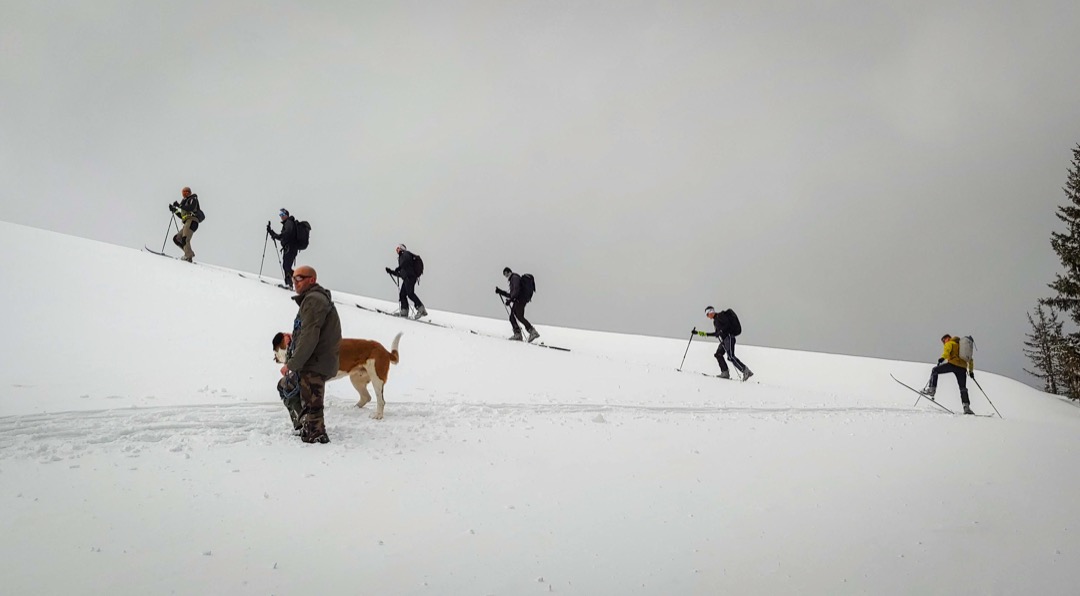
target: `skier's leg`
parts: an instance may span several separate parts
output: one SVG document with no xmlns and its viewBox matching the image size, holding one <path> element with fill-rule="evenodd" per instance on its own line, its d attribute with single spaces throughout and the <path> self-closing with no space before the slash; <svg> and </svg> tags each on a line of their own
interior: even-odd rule
<svg viewBox="0 0 1080 596">
<path fill-rule="evenodd" d="M 722 341 L 718 346 L 718 347 L 714 355 L 721 369 L 722 374 L 729 373 L 729 369 L 727 364 L 724 358 L 725 353 L 725 349 Z"/>
<path fill-rule="evenodd" d="M 723 338 L 722 343 L 724 346 L 727 353 L 727 357 L 735 368 L 741 373 L 745 372 L 746 366 L 736 357 L 735 352 L 736 339 L 733 335 L 728 335 Z"/>
<path fill-rule="evenodd" d="M 292 277 L 293 273 L 293 265 L 298 252 L 298 250 L 294 248 L 287 248 L 284 252 L 282 264 L 284 276 L 285 284 L 290 289 L 293 285 Z"/>
</svg>

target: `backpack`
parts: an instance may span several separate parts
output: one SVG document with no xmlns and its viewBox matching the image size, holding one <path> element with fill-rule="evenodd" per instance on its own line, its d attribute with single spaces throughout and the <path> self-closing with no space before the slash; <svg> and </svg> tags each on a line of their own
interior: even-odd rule
<svg viewBox="0 0 1080 596">
<path fill-rule="evenodd" d="M 307 249 L 309 245 L 311 226 L 308 221 L 299 221 L 296 225 L 296 235 L 297 247 L 299 250 L 303 250 Z"/>
<path fill-rule="evenodd" d="M 531 300 L 536 291 L 535 279 L 532 274 L 526 273 L 521 276 L 521 292 L 523 295 L 523 299 L 527 302 Z"/>
<path fill-rule="evenodd" d="M 975 342 L 971 336 L 966 336 L 958 338 L 959 350 L 959 357 L 966 362 L 971 362 L 973 359 L 973 353 L 975 349 Z"/>
<path fill-rule="evenodd" d="M 719 316 L 724 318 L 722 320 L 724 324 L 723 326 L 731 336 L 738 336 L 742 333 L 741 324 L 737 315 L 732 309 L 725 309 L 719 313 Z"/>
<path fill-rule="evenodd" d="M 414 258 L 412 264 L 413 268 L 413 272 L 416 278 L 418 278 L 422 276 L 424 272 L 424 263 L 420 255 L 413 253 Z"/>
<path fill-rule="evenodd" d="M 204 213 L 201 209 L 197 209 L 194 215 L 198 222 L 202 223 L 205 219 L 205 215 Z"/>
</svg>

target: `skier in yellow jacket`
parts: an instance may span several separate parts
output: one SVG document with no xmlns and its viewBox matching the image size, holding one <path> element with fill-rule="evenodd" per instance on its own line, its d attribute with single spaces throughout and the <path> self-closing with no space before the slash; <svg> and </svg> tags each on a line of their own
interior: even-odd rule
<svg viewBox="0 0 1080 596">
<path fill-rule="evenodd" d="M 938 359 L 938 365 L 932 369 L 929 385 L 921 392 L 932 400 L 936 393 L 938 376 L 943 373 L 952 373 L 956 376 L 960 392 L 964 414 L 974 414 L 970 407 L 969 396 L 966 384 L 966 375 L 970 375 L 974 379 L 974 366 L 973 357 L 969 362 L 960 357 L 959 338 L 946 334 L 940 339 L 944 345 L 942 357 Z"/>
</svg>

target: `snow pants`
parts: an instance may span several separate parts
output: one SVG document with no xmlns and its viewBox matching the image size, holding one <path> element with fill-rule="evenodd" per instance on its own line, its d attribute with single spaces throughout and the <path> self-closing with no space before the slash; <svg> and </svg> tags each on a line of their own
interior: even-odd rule
<svg viewBox="0 0 1080 596">
<path fill-rule="evenodd" d="M 724 358 L 725 354 L 735 368 L 741 373 L 745 372 L 746 366 L 735 355 L 736 338 L 732 335 L 727 335 L 720 338 L 720 344 L 714 355 L 718 362 L 722 372 L 728 372 L 729 370 Z"/>
<path fill-rule="evenodd" d="M 518 321 L 524 326 L 527 331 L 532 332 L 534 327 L 524 318 L 525 308 L 527 303 L 523 301 L 514 301 L 511 306 L 511 312 L 509 319 L 513 330 L 515 334 L 521 334 L 521 327 L 519 326 Z"/>
<path fill-rule="evenodd" d="M 964 405 L 969 405 L 969 394 L 966 385 L 967 372 L 965 368 L 956 365 L 948 362 L 946 362 L 933 368 L 930 377 L 929 387 L 936 389 L 939 375 L 945 373 L 952 373 L 956 376 L 958 384 L 960 390 L 961 400 Z"/>
<path fill-rule="evenodd" d="M 401 286 L 399 292 L 399 299 L 400 309 L 407 313 L 409 308 L 409 300 L 411 300 L 415 308 L 417 309 L 423 305 L 419 298 L 415 295 L 415 287 L 417 282 L 416 278 L 401 277 Z"/>
</svg>

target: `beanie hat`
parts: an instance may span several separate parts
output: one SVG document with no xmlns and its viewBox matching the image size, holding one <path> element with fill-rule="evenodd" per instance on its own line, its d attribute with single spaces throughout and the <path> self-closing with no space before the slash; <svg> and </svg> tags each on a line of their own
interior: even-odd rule
<svg viewBox="0 0 1080 596">
<path fill-rule="evenodd" d="M 707 315 L 715 312 L 714 308 L 711 306 L 707 306 L 705 310 L 705 314 Z"/>
</svg>

